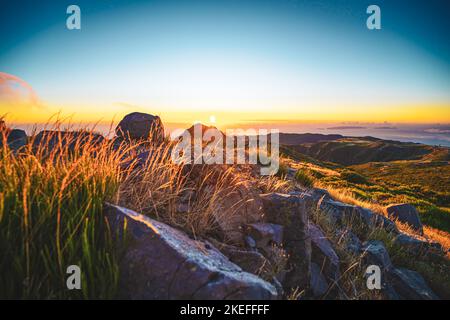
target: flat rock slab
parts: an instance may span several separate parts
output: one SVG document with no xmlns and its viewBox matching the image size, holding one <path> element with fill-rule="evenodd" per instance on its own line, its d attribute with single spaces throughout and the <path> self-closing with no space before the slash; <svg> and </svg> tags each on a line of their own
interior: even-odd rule
<svg viewBox="0 0 450 320">
<path fill-rule="evenodd" d="M 252 274 L 245 272 L 232 262 L 209 243 L 190 239 L 186 234 L 167 225 L 130 210 L 109 204 L 105 206 L 105 213 L 110 223 L 112 232 L 123 238 L 123 228 L 126 221 L 126 236 L 128 243 L 121 261 L 120 297 L 128 299 L 277 299 L 277 290 L 271 284 Z"/>
</svg>

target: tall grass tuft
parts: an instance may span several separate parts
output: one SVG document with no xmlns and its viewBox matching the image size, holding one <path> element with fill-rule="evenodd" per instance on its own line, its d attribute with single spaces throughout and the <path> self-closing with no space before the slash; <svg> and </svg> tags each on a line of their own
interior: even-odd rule
<svg viewBox="0 0 450 320">
<path fill-rule="evenodd" d="M 10 150 L 6 142 L 8 132 L 1 129 L 0 166 L 0 268 L 2 272 L 0 279 L 0 298 L 38 299 L 68 299 L 111 298 L 115 295 L 118 279 L 118 255 L 114 250 L 107 224 L 102 214 L 102 203 L 115 197 L 126 172 L 120 169 L 121 164 L 125 161 L 126 147 L 113 148 L 113 142 L 108 140 L 98 141 L 95 135 L 88 132 L 66 135 L 59 131 L 48 132 L 46 139 L 38 141 L 32 138 L 27 145 L 16 151 Z M 81 290 L 68 290 L 66 280 L 69 275 L 66 271 L 69 265 L 78 265 L 81 270 Z"/>
</svg>

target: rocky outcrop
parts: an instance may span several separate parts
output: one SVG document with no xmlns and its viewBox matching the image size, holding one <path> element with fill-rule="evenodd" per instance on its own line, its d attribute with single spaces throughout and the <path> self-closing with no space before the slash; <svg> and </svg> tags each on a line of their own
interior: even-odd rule
<svg viewBox="0 0 450 320">
<path fill-rule="evenodd" d="M 126 139 L 130 138 L 134 140 L 147 140 L 151 137 L 152 141 L 158 143 L 162 142 L 164 139 L 164 128 L 161 119 L 157 116 L 149 114 L 137 112 L 134 112 L 127 115 L 121 120 L 116 128 L 116 135 L 121 138 Z"/>
<path fill-rule="evenodd" d="M 423 235 L 423 226 L 420 220 L 419 215 L 415 207 L 409 204 L 392 204 L 385 208 L 387 214 L 389 218 L 400 221 L 400 222 L 408 224 L 410 226 L 420 234 Z"/>
<path fill-rule="evenodd" d="M 114 235 L 128 241 L 120 266 L 120 297 L 130 299 L 277 299 L 277 291 L 271 284 L 252 274 L 245 272 L 239 267 L 233 263 L 211 244 L 207 242 L 192 240 L 185 233 L 127 209 L 111 205 L 105 205 L 105 213 Z M 124 223 L 127 227 L 124 232 Z"/>
<path fill-rule="evenodd" d="M 283 244 L 289 255 L 288 266 L 288 272 L 283 282 L 284 288 L 288 291 L 291 289 L 308 287 L 310 280 L 311 242 L 309 235 L 307 214 L 304 201 L 299 196 L 275 193 L 261 195 L 265 214 L 265 220 L 270 223 L 278 224 L 284 226 Z"/>
</svg>

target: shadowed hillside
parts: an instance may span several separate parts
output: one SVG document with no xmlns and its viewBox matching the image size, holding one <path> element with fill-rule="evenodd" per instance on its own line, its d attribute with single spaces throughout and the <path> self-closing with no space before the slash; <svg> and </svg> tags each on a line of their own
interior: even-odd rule
<svg viewBox="0 0 450 320">
<path fill-rule="evenodd" d="M 370 162 L 380 162 L 400 160 L 418 160 L 427 156 L 429 160 L 436 158 L 443 160 L 449 160 L 449 155 L 448 148 L 443 148 L 435 147 L 414 143 L 406 143 L 379 139 L 370 137 L 356 138 L 348 138 L 336 139 L 332 141 L 323 141 L 312 143 L 302 143 L 291 147 L 295 150 L 319 160 L 337 163 L 344 165 L 349 165 L 360 164 Z"/>
</svg>

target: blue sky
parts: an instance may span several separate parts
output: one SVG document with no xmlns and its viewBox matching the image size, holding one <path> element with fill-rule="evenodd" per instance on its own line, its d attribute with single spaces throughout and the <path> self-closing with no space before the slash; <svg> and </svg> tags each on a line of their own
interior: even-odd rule
<svg viewBox="0 0 450 320">
<path fill-rule="evenodd" d="M 117 113 L 135 107 L 154 113 L 221 112 L 262 113 L 296 117 L 329 119 L 341 115 L 353 120 L 373 117 L 380 121 L 386 113 L 389 120 L 412 119 L 426 113 L 427 106 L 446 121 L 450 121 L 450 54 L 448 37 L 450 4 L 446 1 L 284 1 L 219 0 L 215 1 L 131 1 L 115 0 L 63 1 L 19 1 L 3 2 L 0 14 L 0 71 L 19 77 L 31 85 L 38 96 L 49 109 L 84 113 L 88 118 L 96 112 Z M 82 30 L 72 31 L 66 29 L 66 7 L 71 4 L 80 5 L 82 17 Z M 366 28 L 366 9 L 369 4 L 380 5 L 382 17 L 382 30 L 371 31 Z"/>
</svg>

